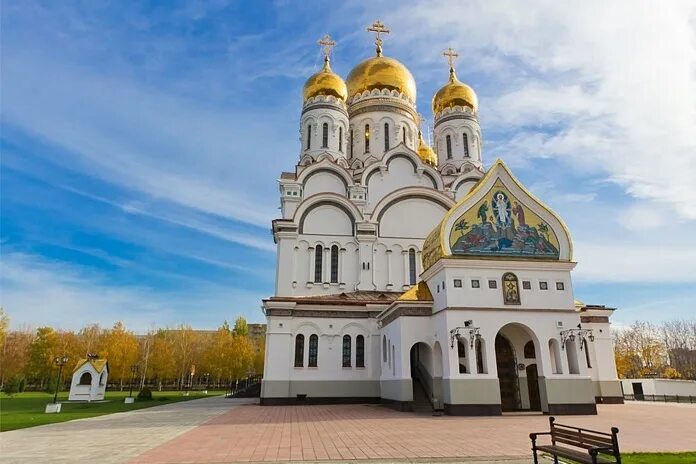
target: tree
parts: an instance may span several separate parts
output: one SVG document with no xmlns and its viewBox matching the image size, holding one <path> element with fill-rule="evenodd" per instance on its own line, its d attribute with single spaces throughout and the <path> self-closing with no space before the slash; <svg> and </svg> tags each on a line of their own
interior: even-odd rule
<svg viewBox="0 0 696 464">
<path fill-rule="evenodd" d="M 22 379 L 26 376 L 27 371 L 30 348 L 34 336 L 32 332 L 28 330 L 12 331 L 7 334 L 0 355 L 0 384 L 10 379 L 17 377 Z"/>
<path fill-rule="evenodd" d="M 245 336 L 248 336 L 249 331 L 247 322 L 245 318 L 241 316 L 236 319 L 235 323 L 234 330 L 235 335 L 247 337 Z"/>
<path fill-rule="evenodd" d="M 36 330 L 35 336 L 29 347 L 29 351 L 27 369 L 27 377 L 39 383 L 42 390 L 53 374 L 55 357 L 63 354 L 58 352 L 57 347 L 58 338 L 55 330 L 50 327 L 41 327 Z"/>
<path fill-rule="evenodd" d="M 100 354 L 108 359 L 110 371 L 109 378 L 119 382 L 120 390 L 123 390 L 124 380 L 127 384 L 130 381 L 131 373 L 130 367 L 138 361 L 138 341 L 134 334 L 126 329 L 125 325 L 119 321 L 102 337 L 101 342 Z"/>
<path fill-rule="evenodd" d="M 459 230 L 460 231 L 462 236 L 464 235 L 465 231 L 469 228 L 469 224 L 466 220 L 462 219 L 462 220 L 455 224 L 455 230 Z"/>
</svg>

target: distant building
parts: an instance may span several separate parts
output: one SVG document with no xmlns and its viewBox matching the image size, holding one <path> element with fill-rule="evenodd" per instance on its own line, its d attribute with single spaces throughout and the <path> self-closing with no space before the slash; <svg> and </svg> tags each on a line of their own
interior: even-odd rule
<svg viewBox="0 0 696 464">
<path fill-rule="evenodd" d="M 644 399 L 645 395 L 650 396 L 654 395 L 661 396 L 665 395 L 670 396 L 691 396 L 696 397 L 696 381 L 692 380 L 662 379 L 660 378 L 642 378 L 638 379 L 621 379 L 621 384 L 624 394 L 630 395 L 634 395 L 637 400 Z"/>
<path fill-rule="evenodd" d="M 105 391 L 109 373 L 108 361 L 105 359 L 89 357 L 81 359 L 77 364 L 73 373 L 69 396 L 69 400 L 95 401 L 104 399 Z"/>
</svg>

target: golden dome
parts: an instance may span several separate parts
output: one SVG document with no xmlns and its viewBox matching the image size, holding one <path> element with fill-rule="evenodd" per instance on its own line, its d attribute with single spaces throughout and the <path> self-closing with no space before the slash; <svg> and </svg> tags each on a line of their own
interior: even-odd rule
<svg viewBox="0 0 696 464">
<path fill-rule="evenodd" d="M 358 64 L 349 74 L 346 80 L 349 98 L 367 90 L 370 91 L 374 89 L 384 89 L 395 90 L 406 95 L 412 102 L 416 102 L 416 83 L 410 71 L 400 62 L 392 58 L 382 56 L 379 47 L 377 56 L 367 59 Z"/>
<path fill-rule="evenodd" d="M 477 111 L 478 105 L 478 99 L 473 89 L 467 85 L 458 80 L 454 68 L 450 66 L 450 75 L 448 83 L 439 89 L 433 98 L 432 103 L 433 114 L 437 114 L 446 108 L 451 108 L 456 106 L 467 107 L 471 108 L 473 111 Z"/>
<path fill-rule="evenodd" d="M 311 76 L 306 82 L 304 86 L 303 95 L 304 101 L 316 96 L 322 95 L 327 96 L 333 96 L 345 102 L 347 98 L 347 90 L 346 85 L 342 78 L 331 70 L 328 57 L 325 57 L 323 69 Z"/>
<path fill-rule="evenodd" d="M 437 156 L 434 151 L 429 145 L 425 143 L 421 133 L 419 131 L 419 145 L 417 151 L 419 157 L 423 162 L 432 166 L 436 167 L 438 163 Z"/>
</svg>

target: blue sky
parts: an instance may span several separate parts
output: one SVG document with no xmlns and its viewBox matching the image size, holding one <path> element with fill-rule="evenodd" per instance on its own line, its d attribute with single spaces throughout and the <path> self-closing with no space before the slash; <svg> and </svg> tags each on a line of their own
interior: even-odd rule
<svg viewBox="0 0 696 464">
<path fill-rule="evenodd" d="M 615 322 L 694 317 L 696 294 L 696 9 L 692 2 L 524 2 L 474 1 L 348 2 L 119 2 L 25 1 L 2 4 L 2 303 L 16 327 L 46 324 L 75 329 L 90 321 L 110 325 L 118 319 L 140 332 L 154 326 L 187 323 L 209 329 L 239 314 L 261 323 L 260 299 L 273 293 L 275 259 L 269 221 L 278 215 L 277 178 L 282 170 L 292 170 L 299 155 L 298 132 L 302 84 L 322 64 L 317 39 L 329 32 L 337 41 L 331 66 L 342 75 L 373 52 L 373 39 L 364 28 L 378 17 L 393 30 L 385 40 L 385 53 L 406 63 L 418 82 L 418 110 L 430 119 L 430 97 L 448 76 L 441 50 L 451 46 L 459 51 L 458 75 L 479 93 L 486 166 L 501 156 L 527 185 L 566 220 L 572 232 L 578 265 L 574 274 L 575 295 L 584 301 L 618 307 Z"/>
</svg>

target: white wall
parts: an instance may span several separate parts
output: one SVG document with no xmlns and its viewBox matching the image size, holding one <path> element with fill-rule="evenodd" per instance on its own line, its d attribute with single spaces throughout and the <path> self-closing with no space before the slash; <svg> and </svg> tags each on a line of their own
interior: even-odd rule
<svg viewBox="0 0 696 464">
<path fill-rule="evenodd" d="M 696 396 L 696 381 L 664 379 L 621 379 L 624 394 L 633 394 L 633 383 L 641 383 L 643 387 L 643 393 L 646 395 L 669 395 L 692 396 Z"/>
</svg>

